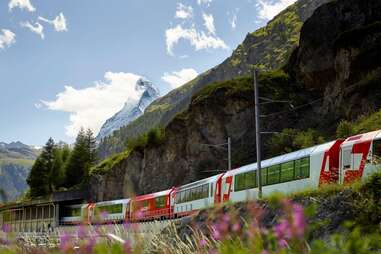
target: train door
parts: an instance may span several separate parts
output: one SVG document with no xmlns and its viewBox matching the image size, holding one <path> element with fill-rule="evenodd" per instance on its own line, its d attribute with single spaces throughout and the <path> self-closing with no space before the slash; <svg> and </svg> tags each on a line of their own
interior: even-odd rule
<svg viewBox="0 0 381 254">
<path fill-rule="evenodd" d="M 343 147 L 342 146 L 341 153 L 340 178 L 340 183 L 343 184 L 350 183 L 361 179 L 366 165 L 369 161 L 370 154 L 371 140 L 366 141 Z"/>
<path fill-rule="evenodd" d="M 222 190 L 222 201 L 225 202 L 229 201 L 230 197 L 230 194 L 232 190 L 233 178 L 233 176 L 231 175 L 224 178 L 223 177 Z"/>
</svg>

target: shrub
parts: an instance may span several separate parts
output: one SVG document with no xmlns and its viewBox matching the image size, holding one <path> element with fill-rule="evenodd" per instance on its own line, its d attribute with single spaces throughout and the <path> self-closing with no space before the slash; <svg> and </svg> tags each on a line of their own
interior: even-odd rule
<svg viewBox="0 0 381 254">
<path fill-rule="evenodd" d="M 354 133 L 354 131 L 353 124 L 346 120 L 342 120 L 339 124 L 336 131 L 336 137 L 339 138 L 346 138 L 353 135 Z"/>
</svg>

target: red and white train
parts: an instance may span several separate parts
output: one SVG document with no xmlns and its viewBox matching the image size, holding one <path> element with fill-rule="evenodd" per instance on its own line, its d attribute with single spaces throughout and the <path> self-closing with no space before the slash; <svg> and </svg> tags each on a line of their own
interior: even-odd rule
<svg viewBox="0 0 381 254">
<path fill-rule="evenodd" d="M 257 164 L 253 163 L 242 167 L 195 182 L 159 192 L 135 197 L 128 199 L 110 201 L 80 205 L 67 206 L 65 214 L 61 219 L 62 224 L 80 223 L 84 221 L 91 223 L 120 222 L 126 221 L 137 222 L 164 219 L 177 218 L 189 215 L 201 209 L 229 201 L 234 202 L 243 201 L 256 198 L 258 194 L 257 177 Z M 375 172 L 380 170 L 381 163 L 378 159 L 381 155 L 381 130 L 350 137 L 346 139 L 340 139 L 323 144 L 286 154 L 262 161 L 262 177 L 263 192 L 265 196 L 275 192 L 289 193 L 309 188 L 317 188 L 321 185 L 332 183 L 344 184 L 363 179 Z"/>
</svg>

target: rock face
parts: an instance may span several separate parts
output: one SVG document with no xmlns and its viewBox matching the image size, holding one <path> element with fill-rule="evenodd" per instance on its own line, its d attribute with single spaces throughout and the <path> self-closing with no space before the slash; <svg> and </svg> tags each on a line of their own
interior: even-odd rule
<svg viewBox="0 0 381 254">
<path fill-rule="evenodd" d="M 117 163 L 110 171 L 103 175 L 92 175 L 90 182 L 90 195 L 95 201 L 108 200 L 130 196 L 132 192 L 137 194 L 150 193 L 204 178 L 227 170 L 227 152 L 226 147 L 214 147 L 207 144 L 224 144 L 230 136 L 232 140 L 232 167 L 255 161 L 255 143 L 253 95 L 252 88 L 253 80 L 249 78 L 243 78 L 237 80 L 227 81 L 217 85 L 216 89 L 198 94 L 193 98 L 189 110 L 177 116 L 166 128 L 164 142 L 158 146 L 149 146 L 142 150 L 135 150 L 124 159 Z M 261 89 L 264 96 L 272 94 L 275 90 L 279 91 L 277 98 L 288 99 L 295 102 L 304 97 L 294 95 L 300 88 L 295 84 L 288 84 L 287 76 L 282 72 L 273 76 L 270 83 L 266 78 L 261 78 Z M 274 121 L 269 121 L 264 124 L 264 129 L 285 128 L 286 120 L 281 124 Z M 284 110 L 288 107 L 283 105 L 276 106 L 270 105 L 263 108 L 263 114 L 272 110 Z M 241 89 L 235 89 L 238 85 Z M 293 95 L 292 99 L 287 95 Z"/>
<path fill-rule="evenodd" d="M 39 151 L 20 142 L 13 142 L 9 144 L 0 141 L 0 188 L 5 191 L 8 200 L 13 200 L 24 192 L 27 188 L 26 179 L 34 161 L 37 157 Z"/>
<path fill-rule="evenodd" d="M 139 101 L 127 101 L 122 109 L 104 123 L 97 137 L 98 141 L 110 135 L 115 131 L 126 125 L 137 118 L 142 115 L 147 106 L 152 102 L 159 97 L 159 92 L 155 86 L 150 82 L 143 79 L 139 79 L 136 84 L 135 89 L 141 96 Z"/>
<path fill-rule="evenodd" d="M 380 108 L 380 101 L 381 89 L 378 83 L 381 77 L 381 1 L 375 0 L 357 1 L 353 0 L 337 1 L 325 5 L 318 9 L 304 25 L 301 32 L 300 45 L 294 52 L 288 64 L 289 73 L 299 82 L 305 84 L 306 89 L 324 97 L 323 105 L 319 111 L 320 115 L 330 115 L 330 120 L 334 121 L 341 118 L 354 119 L 360 115 L 370 113 Z M 328 123 L 323 120 L 323 124 Z"/>
<path fill-rule="evenodd" d="M 219 65 L 207 71 L 188 83 L 153 102 L 146 110 L 144 114 L 136 120 L 127 125 L 114 134 L 112 139 L 105 140 L 99 144 L 99 154 L 102 159 L 114 153 L 123 152 L 125 142 L 129 139 L 149 131 L 153 126 L 166 126 L 178 113 L 187 109 L 190 104 L 193 95 L 212 82 L 228 80 L 238 77 L 249 75 L 255 67 L 265 70 L 272 70 L 277 69 L 285 65 L 292 51 L 298 46 L 300 30 L 304 21 L 308 19 L 317 7 L 332 0 L 299 0 L 278 15 L 263 28 L 248 34 L 242 44 L 237 47 L 229 58 Z"/>
<path fill-rule="evenodd" d="M 371 113 L 381 108 L 381 18 L 381 2 L 377 0 L 338 0 L 319 7 L 302 27 L 300 45 L 294 50 L 285 68 L 287 74 L 277 73 L 264 74 L 260 79 L 261 96 L 275 100 L 286 100 L 295 107 L 279 104 L 269 104 L 262 107 L 262 114 L 267 116 L 262 121 L 262 131 L 281 131 L 285 128 L 296 128 L 300 130 L 311 128 L 325 134 L 326 139 L 334 139 L 336 128 L 341 119 L 355 119 L 364 114 Z M 255 161 L 254 122 L 252 80 L 248 78 L 241 79 L 212 84 L 195 93 L 188 110 L 177 116 L 166 127 L 166 137 L 164 143 L 156 147 L 148 147 L 142 150 L 134 151 L 127 157 L 117 162 L 111 170 L 104 175 L 96 175 L 91 178 L 91 195 L 96 200 L 108 200 L 129 196 L 132 190 L 138 194 L 153 192 L 194 181 L 226 169 L 226 150 L 207 146 L 202 144 L 220 144 L 226 142 L 227 137 L 232 137 L 233 167 Z M 264 135 L 264 156 L 269 157 L 267 142 L 268 136 Z"/>
</svg>

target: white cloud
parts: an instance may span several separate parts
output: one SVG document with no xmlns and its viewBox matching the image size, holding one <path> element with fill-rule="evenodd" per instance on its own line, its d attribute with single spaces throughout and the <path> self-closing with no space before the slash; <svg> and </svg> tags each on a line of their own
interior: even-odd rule
<svg viewBox="0 0 381 254">
<path fill-rule="evenodd" d="M 16 35 L 11 31 L 6 29 L 1 29 L 2 33 L 2 35 L 0 32 L 0 49 L 4 49 L 5 47 L 9 47 L 16 42 L 16 38 L 15 40 Z"/>
<path fill-rule="evenodd" d="M 29 28 L 28 29 L 31 31 L 39 35 L 40 35 L 41 39 L 44 39 L 43 27 L 40 23 L 36 22 L 34 27 L 30 22 L 23 22 L 19 24 L 23 27 Z"/>
<path fill-rule="evenodd" d="M 197 0 L 198 5 L 200 5 L 204 4 L 209 6 L 212 1 L 213 0 Z"/>
<path fill-rule="evenodd" d="M 204 25 L 207 29 L 209 33 L 209 34 L 213 34 L 214 35 L 216 31 L 214 24 L 214 18 L 212 14 L 209 15 L 205 13 L 203 13 Z"/>
<path fill-rule="evenodd" d="M 165 33 L 166 37 L 166 41 L 167 49 L 168 54 L 173 55 L 173 48 L 181 39 L 188 40 L 193 47 L 197 50 L 205 49 L 209 48 L 218 49 L 218 48 L 225 49 L 230 49 L 223 40 L 213 35 L 209 35 L 202 31 L 200 32 L 196 30 L 194 26 L 190 28 L 184 28 L 180 25 L 178 25 L 173 28 L 167 29 Z"/>
<path fill-rule="evenodd" d="M 191 68 L 186 68 L 188 69 L 183 69 L 177 72 L 175 71 L 171 73 L 164 73 L 163 77 L 162 75 L 162 80 L 163 80 L 169 84 L 170 84 L 173 89 L 177 88 L 192 80 L 196 77 L 198 76 L 198 72 Z"/>
<path fill-rule="evenodd" d="M 57 32 L 66 31 L 67 31 L 67 28 L 66 19 L 63 14 L 62 12 L 57 16 L 54 18 L 56 19 L 50 20 L 43 17 L 38 17 L 39 20 L 46 22 L 54 26 L 54 28 Z"/>
<path fill-rule="evenodd" d="M 17 7 L 21 9 L 25 9 L 29 11 L 30 12 L 34 12 L 36 10 L 31 3 L 30 0 L 10 0 L 9 4 L 8 5 L 10 12 L 12 9 Z"/>
<path fill-rule="evenodd" d="M 287 7 L 292 4 L 296 2 L 296 0 L 278 0 L 277 2 L 273 3 L 268 2 L 268 0 L 258 0 L 259 6 L 260 7 L 259 14 L 259 18 L 263 19 L 264 20 L 269 20 L 276 16 L 278 14 Z"/>
<path fill-rule="evenodd" d="M 181 3 L 178 3 L 177 6 L 175 17 L 177 18 L 184 19 L 188 19 L 192 17 L 193 15 L 193 8 L 191 6 L 187 6 Z"/>
<path fill-rule="evenodd" d="M 90 128 L 94 133 L 98 133 L 103 123 L 121 109 L 126 101 L 136 102 L 141 95 L 141 91 L 135 89 L 136 82 L 142 77 L 131 73 L 119 73 L 107 72 L 104 77 L 106 81 L 97 81 L 94 86 L 81 89 L 76 89 L 71 86 L 66 86 L 64 91 L 57 94 L 55 100 L 51 101 L 41 101 L 42 104 L 51 110 L 70 112 L 70 124 L 66 128 L 66 134 L 71 137 L 75 137 L 81 127 Z"/>
</svg>

